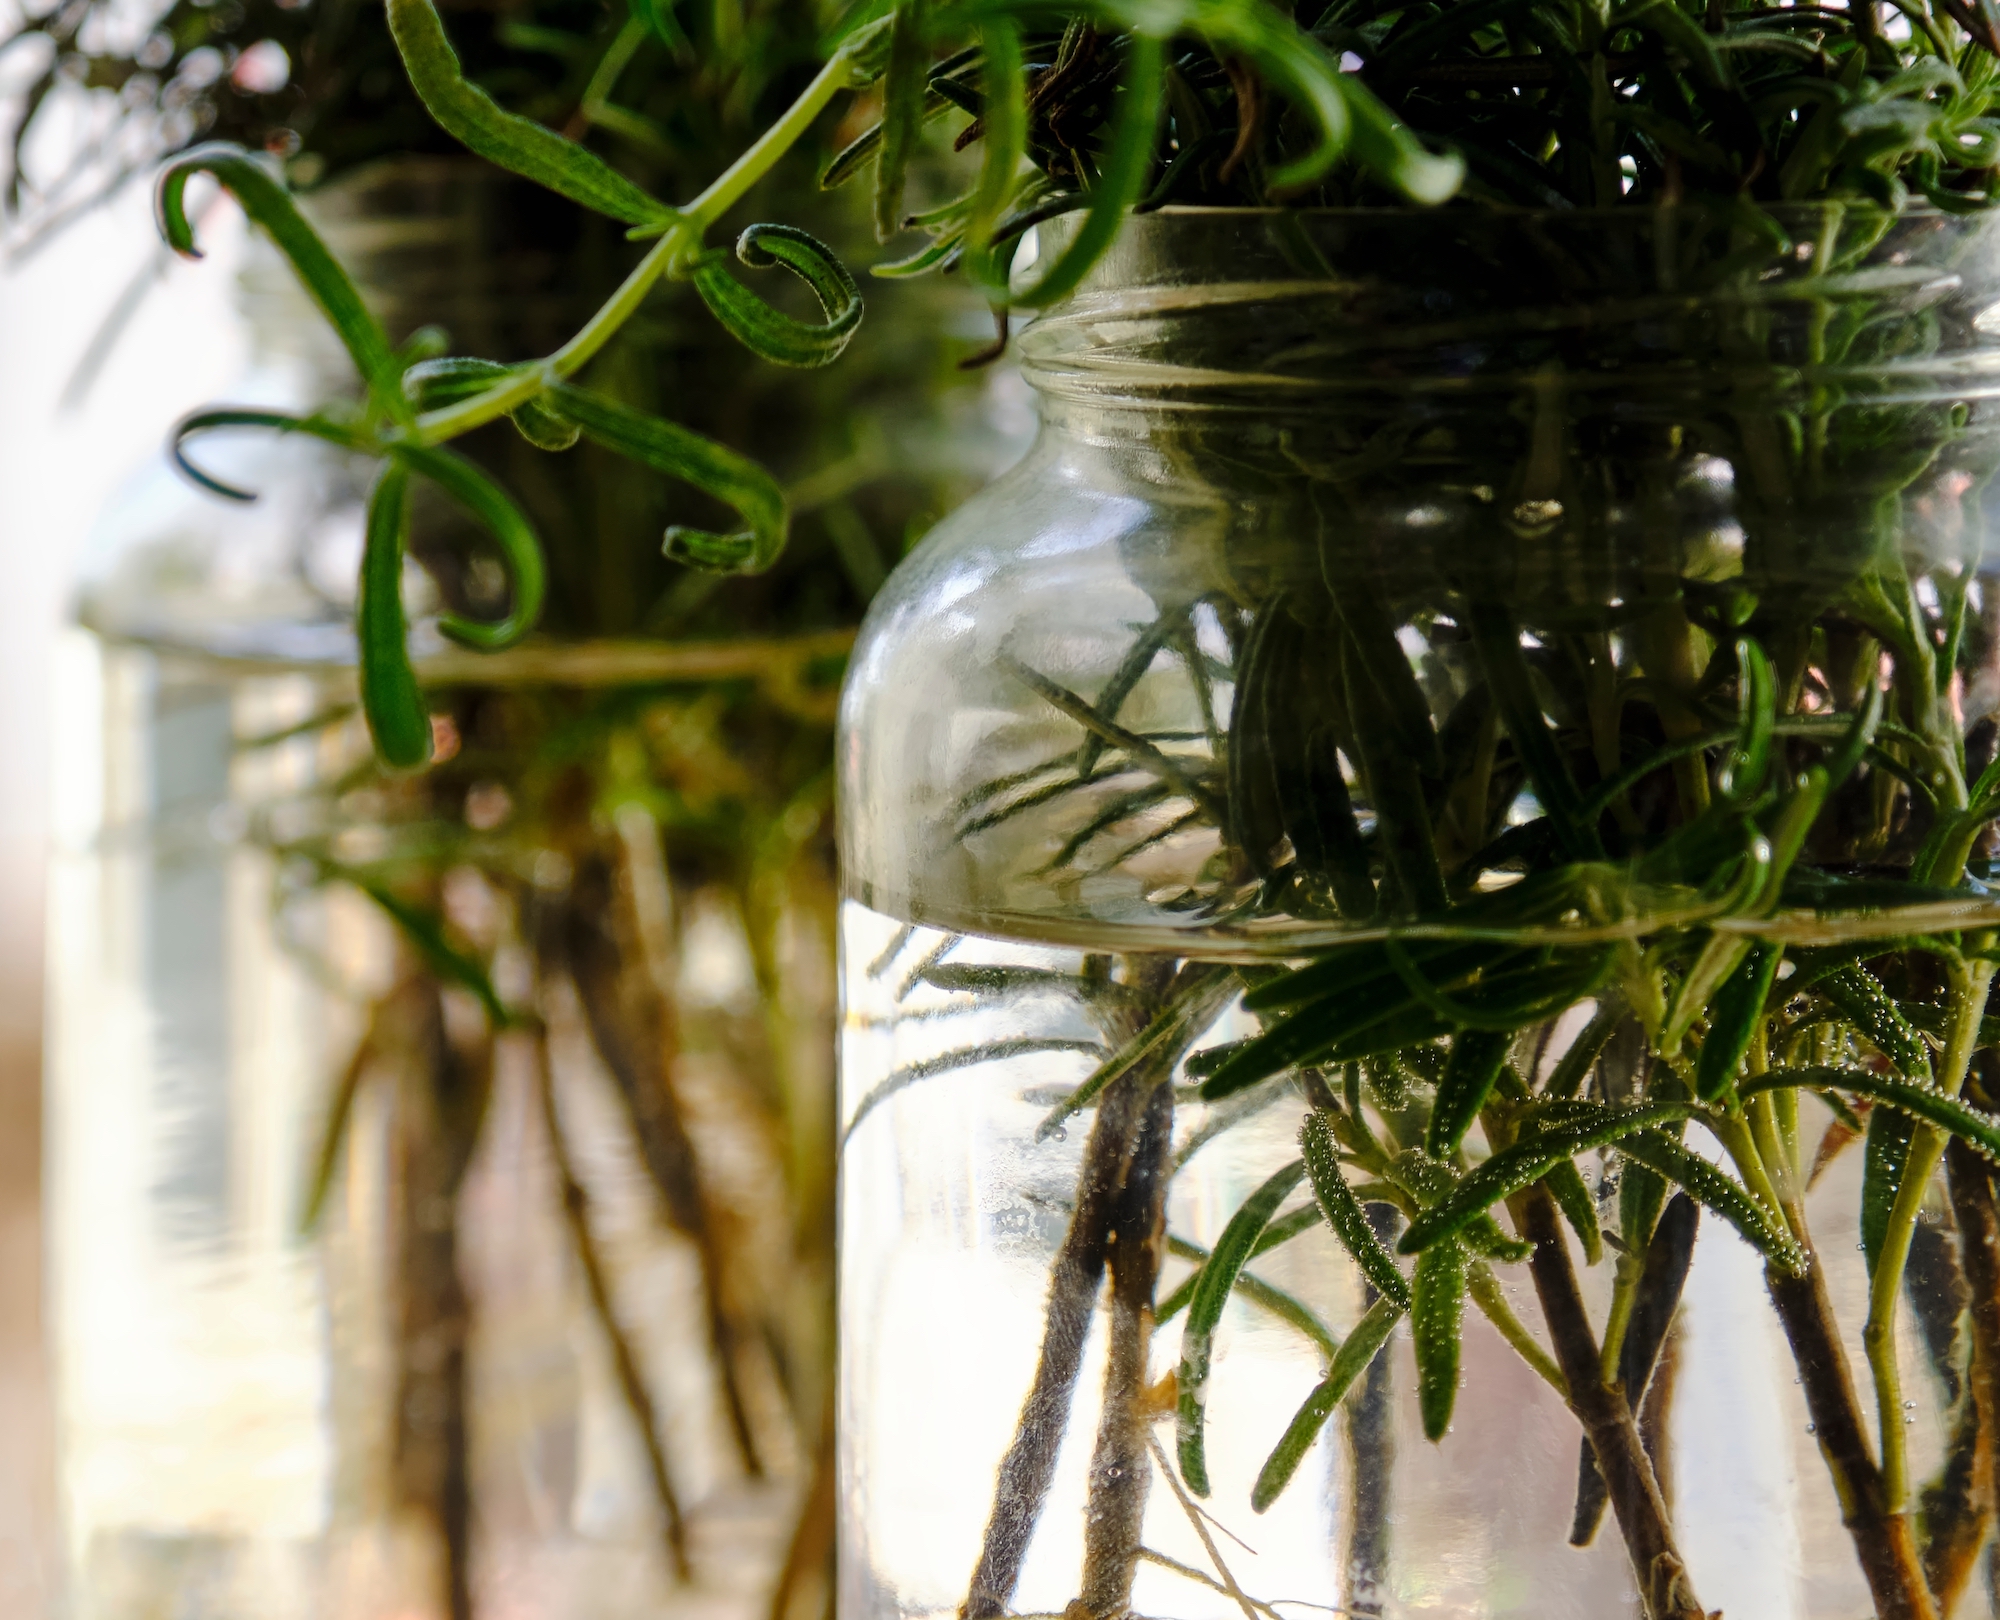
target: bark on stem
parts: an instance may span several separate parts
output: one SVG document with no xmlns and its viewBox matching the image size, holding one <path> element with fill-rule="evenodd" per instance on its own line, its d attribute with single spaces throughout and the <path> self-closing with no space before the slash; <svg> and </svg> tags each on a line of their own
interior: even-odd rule
<svg viewBox="0 0 2000 1620">
<path fill-rule="evenodd" d="M 1170 1084 L 1152 1086 L 1106 1246 L 1110 1273 L 1110 1330 L 1103 1410 L 1092 1461 L 1086 1514 L 1084 1566 L 1080 1597 L 1085 1609 L 1099 1620 L 1114 1620 L 1129 1613 L 1133 1578 L 1139 1561 L 1144 1510 L 1150 1483 L 1146 1373 L 1164 1228 L 1165 1196 L 1171 1173 L 1173 1094 Z"/>
<path fill-rule="evenodd" d="M 1880 1620 L 1937 1620 L 1937 1610 L 1923 1575 L 1908 1518 L 1888 1510 L 1881 1472 L 1870 1452 L 1863 1417 L 1826 1289 L 1822 1264 L 1806 1240 L 1809 1266 L 1804 1277 L 1767 1268 L 1766 1285 L 1792 1350 L 1816 1436 Z"/>
<path fill-rule="evenodd" d="M 467 1356 L 472 1310 L 458 1267 L 459 1195 L 473 1154 L 491 1085 L 491 1038 L 459 1045 L 448 1032 L 440 990 L 430 978 L 416 975 L 398 992 L 405 1062 L 397 1078 L 395 1138 L 399 1307 L 394 1478 L 399 1503 L 430 1520 L 439 1538 L 442 1611 L 449 1620 L 472 1620 L 472 1531 Z"/>
<path fill-rule="evenodd" d="M 626 1108 L 643 1163 L 659 1193 L 670 1224 L 694 1244 L 700 1263 L 709 1331 L 731 1428 L 746 1472 L 761 1477 L 763 1468 L 743 1390 L 740 1335 L 729 1302 L 728 1266 L 704 1191 L 696 1150 L 671 1083 L 671 1067 L 679 1045 L 672 1004 L 649 983 L 640 951 L 628 948 L 613 927 L 617 908 L 613 868 L 600 854 L 581 857 L 568 894 L 552 902 L 536 943 L 544 972 L 566 974 L 574 988 L 594 1045 Z"/>
<path fill-rule="evenodd" d="M 1667 1510 L 1623 1389 L 1602 1383 L 1599 1350 L 1579 1288 L 1556 1205 L 1546 1190 L 1536 1186 L 1518 1199 L 1522 1235 L 1536 1247 L 1529 1266 L 1558 1360 L 1570 1389 L 1570 1404 L 1592 1445 L 1632 1563 L 1645 1615 L 1651 1620 L 1708 1620 L 1694 1594 L 1677 1548 Z"/>
<path fill-rule="evenodd" d="M 597 1248 L 590 1221 L 589 1197 L 574 1168 L 558 1106 L 546 1035 L 538 1032 L 534 1039 L 538 1091 L 564 1215 L 593 1310 L 606 1335 L 619 1385 L 645 1449 L 650 1478 L 661 1510 L 667 1554 L 676 1578 L 683 1583 L 693 1579 L 683 1513 L 665 1456 L 656 1407 L 631 1342 L 617 1316 L 609 1278 Z"/>
<path fill-rule="evenodd" d="M 2000 1500 L 2000 1478 L 1996 1478 L 1996 1421 L 2000 1419 L 2000 1210 L 1996 1210 L 1988 1163 L 1959 1139 L 1947 1146 L 1947 1184 L 1959 1236 L 1959 1255 L 1968 1289 L 1971 1354 L 1965 1400 L 1965 1419 L 1973 1428 L 1963 1479 L 1947 1478 L 1954 1492 L 1948 1500 L 1926 1501 L 1925 1572 L 1946 1614 L 1971 1578 Z"/>
<path fill-rule="evenodd" d="M 1104 1090 L 1084 1152 L 1073 1216 L 1053 1266 L 1041 1353 L 1014 1437 L 997 1472 L 995 1497 L 979 1558 L 961 1612 L 962 1620 L 997 1620 L 1010 1603 L 1033 1531 L 1049 1490 L 1105 1265 L 1109 1238 L 1143 1118 L 1160 1075 L 1150 1066 L 1120 1078 Z"/>
</svg>

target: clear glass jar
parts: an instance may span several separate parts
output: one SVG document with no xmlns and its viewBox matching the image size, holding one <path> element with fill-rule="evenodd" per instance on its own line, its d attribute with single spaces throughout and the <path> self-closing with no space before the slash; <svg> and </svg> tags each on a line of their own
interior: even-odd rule
<svg viewBox="0 0 2000 1620">
<path fill-rule="evenodd" d="M 552 590 L 542 632 L 499 658 L 449 649 L 430 626 L 441 601 L 483 610 L 479 546 L 422 505 L 405 598 L 438 744 L 434 769 L 403 777 L 375 766 L 355 710 L 351 616 L 368 468 L 295 439 L 216 438 L 194 456 L 261 498 L 233 507 L 151 471 L 103 519 L 58 683 L 60 804 L 52 880 L 47 1183 L 67 1606 L 77 1620 L 429 1620 L 810 1612 L 823 1588 L 829 1498 L 810 1489 L 823 1452 L 830 1329 L 834 893 L 826 781 L 837 676 L 871 577 L 842 569 L 811 513 L 779 570 L 721 587 L 658 556 L 672 492 L 591 450 L 546 457 L 499 431 L 466 446 L 517 492 L 550 541 Z M 397 339 L 441 316 L 473 353 L 544 353 L 586 312 L 576 262 L 609 287 L 633 250 L 616 234 L 595 262 L 527 188 L 465 160 L 377 168 L 314 194 L 308 206 Z M 769 368 L 751 367 L 689 298 L 663 298 L 639 340 L 607 356 L 597 387 L 684 387 L 690 410 L 772 425 L 792 466 L 827 471 L 856 556 L 992 466 L 979 401 L 964 398 L 953 466 L 910 426 L 943 334 L 879 318 L 856 354 L 865 407 L 832 419 Z M 260 251 L 245 274 L 258 363 L 236 399 L 294 409 L 340 392 L 339 358 L 281 262 Z M 876 459 L 840 464 L 848 440 Z"/>
<path fill-rule="evenodd" d="M 1067 304 L 1021 339 L 1043 431 L 1035 447 L 892 576 L 863 627 L 842 699 L 841 1604 L 843 1618 L 1314 1613 L 1600 1620 L 1623 1613 L 1760 1620 L 1985 1613 L 2000 1275 L 1985 1161 L 1929 1129 L 1917 1084 L 2000 1104 L 2000 1064 L 1978 1033 L 2000 900 L 1987 887 L 2000 597 L 1982 566 L 1991 474 L 2000 463 L 2000 255 L 1994 225 L 1839 209 L 1497 214 L 1165 210 L 1135 220 Z M 1481 1164 L 1656 1104 L 1660 1132 L 1631 1127 L 1551 1150 L 1490 1209 L 1490 1225 L 1445 1217 Z"/>
</svg>

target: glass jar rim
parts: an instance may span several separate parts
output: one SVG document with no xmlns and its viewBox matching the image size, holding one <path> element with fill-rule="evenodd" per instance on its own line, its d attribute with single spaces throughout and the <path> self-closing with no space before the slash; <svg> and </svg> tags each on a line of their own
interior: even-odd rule
<svg viewBox="0 0 2000 1620">
<path fill-rule="evenodd" d="M 1721 204 L 1695 200 L 1674 205 L 1595 209 L 1171 207 L 1132 216 L 1074 293 L 1029 324 L 1019 344 L 1024 376 L 1045 398 L 1160 406 L 1262 408 L 1384 387 L 1513 392 L 1558 370 L 1571 386 L 1602 389 L 1838 385 L 1877 394 L 1958 398 L 2000 387 L 2000 212 L 1956 215 L 1925 204 L 1893 212 L 1866 203 Z M 1900 346 L 1827 353 L 1822 334 L 1834 316 L 1854 326 L 1901 322 Z M 1041 223 L 1026 267 L 1064 251 L 1082 221 L 1076 213 Z"/>
</svg>

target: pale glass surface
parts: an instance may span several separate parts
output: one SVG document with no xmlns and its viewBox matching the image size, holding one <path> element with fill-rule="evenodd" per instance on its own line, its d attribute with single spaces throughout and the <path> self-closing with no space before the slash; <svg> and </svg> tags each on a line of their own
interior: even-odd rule
<svg viewBox="0 0 2000 1620">
<path fill-rule="evenodd" d="M 1059 1096 L 1091 1073 L 1095 1033 L 1072 999 L 1056 994 L 995 1005 L 924 982 L 931 967 L 1012 967 L 1075 975 L 1083 953 L 1066 947 L 909 927 L 850 900 L 842 912 L 842 1406 L 842 1620 L 952 1616 L 964 1601 L 994 1500 L 996 1469 L 1014 1434 L 1042 1342 L 1052 1266 L 1074 1201 L 1088 1113 L 1039 1143 L 1035 1131 Z M 1452 1431 L 1436 1446 L 1421 1434 L 1406 1323 L 1383 1351 L 1393 1441 L 1371 1483 L 1388 1494 L 1388 1570 L 1374 1586 L 1350 1563 L 1358 1480 L 1351 1401 L 1320 1435 L 1285 1494 L 1261 1516 L 1247 1500 L 1258 1469 L 1325 1367 L 1321 1352 L 1297 1330 L 1239 1293 L 1222 1318 L 1208 1411 L 1212 1496 L 1201 1504 L 1209 1546 L 1156 1464 L 1147 1491 L 1142 1545 L 1219 1583 L 1225 1567 L 1244 1595 L 1292 1620 L 1330 1609 L 1402 1620 L 1604 1620 L 1639 1612 L 1622 1546 L 1608 1520 L 1587 1550 L 1568 1545 L 1580 1430 L 1562 1404 L 1468 1304 L 1462 1386 Z M 1767 1620 L 1836 1620 L 1869 1612 L 1754 1251 L 1718 1222 L 1704 1226 L 1679 1317 L 1664 1473 L 1696 1589 L 1725 1614 Z M 1055 1472 L 1010 1613 L 1060 1616 L 1080 1587 L 1093 1439 L 1102 1413 L 1108 1312 L 1098 1302 Z M 1294 1156 L 1304 1100 L 1287 1084 L 1256 1093 L 1255 1112 L 1193 1154 L 1170 1184 L 1166 1233 L 1208 1247 L 1250 1191 Z M 1338 1340 L 1364 1309 L 1362 1281 L 1323 1225 L 1251 1264 L 1250 1273 L 1303 1301 Z M 1843 1322 L 1859 1324 L 1867 1293 L 1854 1238 L 1859 1154 L 1836 1163 L 1809 1205 Z M 1133 1612 L 1182 1620 L 1230 1620 L 1243 1611 L 1228 1593 L 1146 1558 L 1133 1585 Z M 1917 1374 L 1911 1438 L 1919 1476 L 1936 1466 L 1944 1441 L 1939 1393 Z M 936 1061 L 991 1041 L 1075 1044 L 937 1068 Z M 1157 1386 L 1181 1355 L 1178 1319 L 1153 1334 L 1147 1378 Z M 1546 1344 L 1523 1268 L 1499 1268 L 1508 1302 Z M 1179 1099 L 1173 1138 L 1182 1151 L 1222 1107 Z M 1195 1043 L 1197 1050 L 1244 1034 L 1241 1014 L 1225 1010 Z M 1603 1267 L 1584 1275 L 1591 1311 L 1602 1319 L 1609 1283 Z M 1167 1259 L 1158 1290 L 1164 1301 L 1193 1268 L 1188 1258 Z M 1171 1403 L 1153 1414 L 1153 1441 L 1173 1455 Z M 1914 1373 L 1924 1354 L 1906 1317 L 1903 1352 Z M 1599 1167 L 1588 1178 L 1613 1207 Z"/>
</svg>

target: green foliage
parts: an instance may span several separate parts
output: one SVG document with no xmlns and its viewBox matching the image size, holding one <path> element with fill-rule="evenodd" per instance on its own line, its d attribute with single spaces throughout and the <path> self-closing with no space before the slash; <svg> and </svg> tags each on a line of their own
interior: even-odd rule
<svg viewBox="0 0 2000 1620">
<path fill-rule="evenodd" d="M 390 31 L 415 90 L 438 125 L 470 151 L 590 209 L 642 229 L 662 230 L 675 219 L 674 210 L 655 200 L 584 147 L 555 134 L 534 121 L 504 111 L 491 97 L 467 80 L 431 0 L 385 0 Z"/>
<path fill-rule="evenodd" d="M 1210 1488 L 1205 1457 L 1205 1425 L 1207 1390 L 1215 1334 L 1224 1307 L 1242 1269 L 1280 1204 L 1305 1175 L 1304 1161 L 1294 1161 L 1272 1175 L 1235 1213 L 1201 1270 L 1189 1304 L 1178 1373 L 1177 1448 L 1182 1479 L 1197 1496 L 1207 1496 Z"/>
<path fill-rule="evenodd" d="M 404 537 L 408 520 L 408 470 L 402 462 L 393 458 L 383 467 L 369 500 L 357 615 L 361 702 L 383 763 L 395 768 L 416 768 L 429 762 L 432 746 L 430 718 L 406 651 L 406 631 L 401 595 Z"/>
<path fill-rule="evenodd" d="M 1466 1289 L 1467 1254 L 1461 1243 L 1447 1237 L 1427 1247 L 1418 1258 L 1411 1285 L 1410 1316 L 1418 1382 L 1418 1401 L 1425 1438 L 1439 1442 L 1449 1428 L 1458 1392 L 1460 1361 L 1460 1329 Z"/>
</svg>

